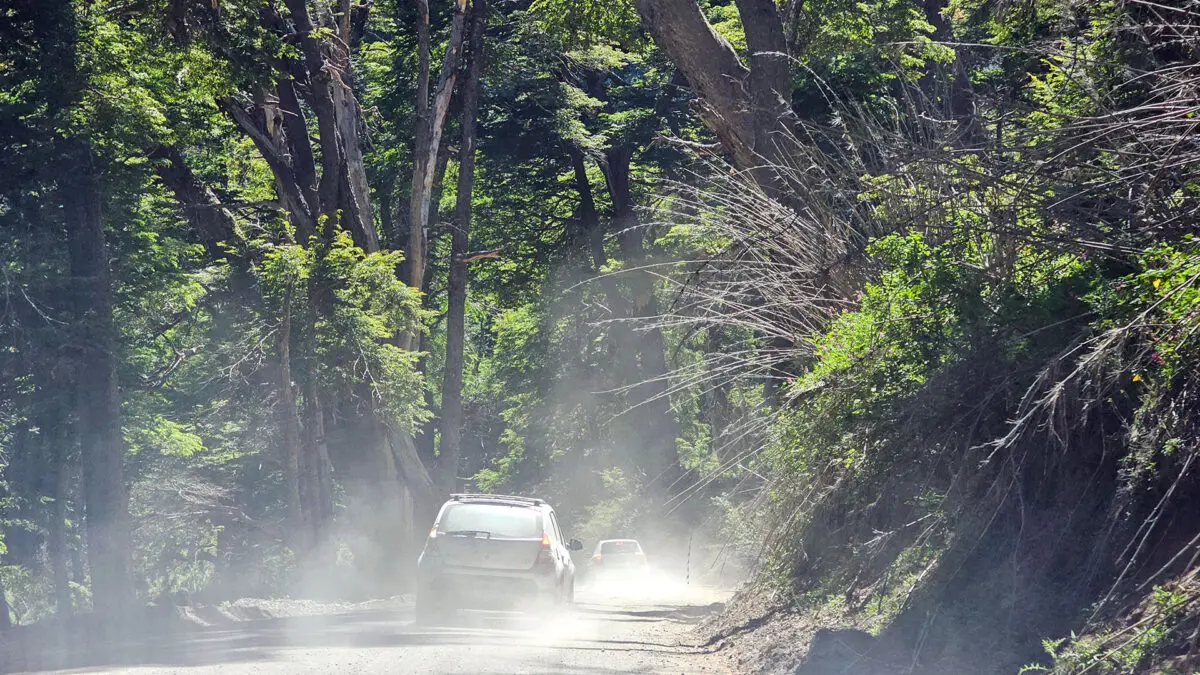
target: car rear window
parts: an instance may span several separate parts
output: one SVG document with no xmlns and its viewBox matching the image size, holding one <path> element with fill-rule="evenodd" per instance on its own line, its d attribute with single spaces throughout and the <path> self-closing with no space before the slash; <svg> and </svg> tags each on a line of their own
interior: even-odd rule
<svg viewBox="0 0 1200 675">
<path fill-rule="evenodd" d="M 601 544 L 601 554 L 634 554 L 640 551 L 640 547 L 638 543 L 633 541 L 608 541 Z"/>
<path fill-rule="evenodd" d="M 455 504 L 448 507 L 442 516 L 438 529 L 442 532 L 449 533 L 466 531 L 487 533 L 493 538 L 537 538 L 543 536 L 541 512 L 531 508 L 496 504 Z"/>
</svg>

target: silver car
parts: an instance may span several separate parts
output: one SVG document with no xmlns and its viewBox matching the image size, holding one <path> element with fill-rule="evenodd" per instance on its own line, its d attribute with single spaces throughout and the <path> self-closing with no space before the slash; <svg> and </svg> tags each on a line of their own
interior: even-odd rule
<svg viewBox="0 0 1200 675">
<path fill-rule="evenodd" d="M 541 499 L 499 495 L 455 494 L 441 508 L 419 559 L 415 618 L 421 623 L 431 623 L 450 618 L 459 608 L 508 609 L 538 601 L 551 606 L 569 606 L 574 600 L 575 567 L 570 552 L 582 550 L 582 543 L 575 539 L 567 540 L 562 535 L 553 509 Z"/>
<path fill-rule="evenodd" d="M 611 539 L 600 541 L 597 545 L 594 553 L 589 562 L 589 575 L 595 579 L 621 576 L 627 578 L 631 575 L 645 575 L 648 570 L 648 564 L 645 554 L 638 541 L 633 539 Z"/>
</svg>

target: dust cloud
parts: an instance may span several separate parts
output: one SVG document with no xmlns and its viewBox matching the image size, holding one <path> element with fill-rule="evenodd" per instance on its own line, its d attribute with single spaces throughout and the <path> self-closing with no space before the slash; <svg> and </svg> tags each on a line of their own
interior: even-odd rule
<svg viewBox="0 0 1200 675">
<path fill-rule="evenodd" d="M 731 589 L 718 584 L 689 583 L 681 574 L 652 568 L 643 572 L 627 571 L 590 576 L 580 581 L 578 589 L 580 602 L 589 601 L 615 605 L 630 604 L 682 606 L 708 605 Z"/>
</svg>

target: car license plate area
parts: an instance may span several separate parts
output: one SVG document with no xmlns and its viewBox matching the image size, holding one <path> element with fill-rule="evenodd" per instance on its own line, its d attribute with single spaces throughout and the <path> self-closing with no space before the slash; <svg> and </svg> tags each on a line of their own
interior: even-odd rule
<svg viewBox="0 0 1200 675">
<path fill-rule="evenodd" d="M 453 597 L 457 606 L 467 608 L 492 609 L 507 609 L 528 599 L 533 600 L 537 594 L 537 586 L 532 580 L 505 577 L 453 575 L 448 575 L 442 579 L 441 587 L 445 593 Z"/>
</svg>

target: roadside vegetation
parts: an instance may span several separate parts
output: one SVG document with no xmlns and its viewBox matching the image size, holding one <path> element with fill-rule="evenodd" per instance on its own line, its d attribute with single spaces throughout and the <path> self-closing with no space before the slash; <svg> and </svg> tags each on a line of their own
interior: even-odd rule
<svg viewBox="0 0 1200 675">
<path fill-rule="evenodd" d="M 0 14 L 0 252 L 4 273 L 0 382 L 0 626 L 93 611 L 102 615 L 185 595 L 206 604 L 250 596 L 380 597 L 408 590 L 418 544 L 441 497 L 454 490 L 535 494 L 553 501 L 568 531 L 589 540 L 636 535 L 650 550 L 719 550 L 707 568 L 750 563 L 756 572 L 730 617 L 805 616 L 863 632 L 875 661 L 925 672 L 1184 673 L 1195 669 L 1200 628 L 1200 480 L 1200 247 L 1196 222 L 1200 198 L 1200 4 L 1195 2 L 670 0 L 277 2 L 266 0 L 27 0 Z"/>
</svg>

